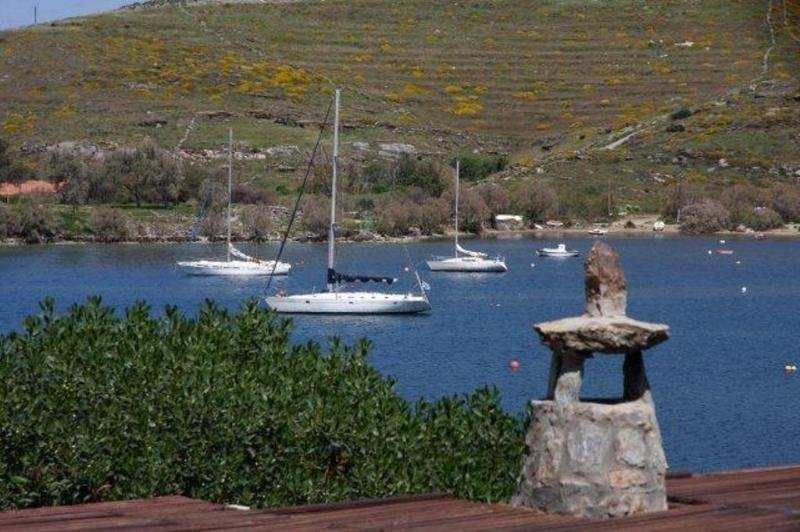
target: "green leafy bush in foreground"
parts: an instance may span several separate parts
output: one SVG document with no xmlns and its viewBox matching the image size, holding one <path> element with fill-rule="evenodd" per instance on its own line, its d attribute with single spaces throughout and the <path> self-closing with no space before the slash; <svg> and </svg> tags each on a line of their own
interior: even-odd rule
<svg viewBox="0 0 800 532">
<path fill-rule="evenodd" d="M 0 338 L 0 509 L 177 494 L 211 500 L 262 506 L 288 505 L 441 490 L 479 500 L 503 500 L 512 494 L 523 442 L 523 421 L 502 411 L 495 391 L 481 390 L 467 396 L 410 405 L 398 396 L 392 381 L 382 376 L 367 363 L 368 341 L 349 347 L 334 339 L 325 353 L 318 344 L 291 345 L 291 324 L 249 302 L 239 313 L 229 313 L 208 302 L 193 320 L 168 306 L 164 317 L 153 317 L 145 303 L 136 304 L 119 317 L 96 298 L 56 316 L 52 300 L 43 302 L 41 315 L 25 319 L 24 331 Z"/>
</svg>

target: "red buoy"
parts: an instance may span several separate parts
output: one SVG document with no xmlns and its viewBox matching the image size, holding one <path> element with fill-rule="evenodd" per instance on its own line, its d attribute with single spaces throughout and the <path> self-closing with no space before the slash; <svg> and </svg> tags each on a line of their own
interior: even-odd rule
<svg viewBox="0 0 800 532">
<path fill-rule="evenodd" d="M 509 364 L 509 368 L 513 371 L 517 371 L 520 369 L 521 365 L 520 361 L 517 359 L 512 359 Z"/>
</svg>

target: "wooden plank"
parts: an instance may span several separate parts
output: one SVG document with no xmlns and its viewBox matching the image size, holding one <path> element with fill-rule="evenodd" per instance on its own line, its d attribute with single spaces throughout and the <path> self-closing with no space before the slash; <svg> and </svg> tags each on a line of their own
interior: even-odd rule
<svg viewBox="0 0 800 532">
<path fill-rule="evenodd" d="M 500 504 L 491 505 L 464 501 L 440 494 L 357 501 L 341 504 L 324 504 L 266 510 L 241 511 L 228 509 L 221 505 L 174 496 L 143 500 L 108 502 L 93 504 L 21 510 L 0 513 L 0 532 L 13 532 L 27 530 L 119 530 L 148 529 L 169 531 L 192 530 L 275 530 L 335 528 L 358 530 L 372 529 L 497 530 L 678 530 L 701 529 L 705 532 L 717 530 L 800 530 L 800 466 L 729 473 L 722 473 L 667 479 L 671 499 L 679 501 L 669 511 L 613 520 L 598 521 L 582 520 L 570 516 L 550 515 Z"/>
</svg>

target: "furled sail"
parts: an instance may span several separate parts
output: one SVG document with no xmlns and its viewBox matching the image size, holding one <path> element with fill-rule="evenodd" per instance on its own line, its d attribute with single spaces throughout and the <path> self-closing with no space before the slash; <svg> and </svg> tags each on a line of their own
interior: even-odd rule
<svg viewBox="0 0 800 532">
<path fill-rule="evenodd" d="M 458 244 L 456 244 L 456 249 L 458 252 L 468 256 L 479 258 L 483 258 L 488 257 L 486 253 L 479 252 L 468 250 L 462 247 Z"/>
<path fill-rule="evenodd" d="M 255 262 L 259 263 L 262 262 L 258 259 L 250 256 L 242 252 L 229 243 L 228 248 L 231 255 L 239 259 L 246 261 Z"/>
<path fill-rule="evenodd" d="M 341 273 L 329 268 L 328 271 L 328 283 L 333 284 L 339 284 L 345 282 L 351 283 L 354 282 L 360 282 L 365 283 L 370 282 L 385 283 L 390 285 L 397 281 L 397 279 L 392 277 L 378 276 L 352 275 Z"/>
</svg>

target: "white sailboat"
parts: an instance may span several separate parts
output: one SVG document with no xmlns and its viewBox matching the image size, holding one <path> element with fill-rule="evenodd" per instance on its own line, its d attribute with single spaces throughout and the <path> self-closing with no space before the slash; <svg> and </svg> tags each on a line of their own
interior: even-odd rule
<svg viewBox="0 0 800 532">
<path fill-rule="evenodd" d="M 233 151 L 232 152 L 233 139 L 232 128 L 229 132 L 228 191 L 227 224 L 227 253 L 226 260 L 213 260 L 181 261 L 176 264 L 190 275 L 248 276 L 277 275 L 288 275 L 292 265 L 284 262 L 264 261 L 250 256 L 237 249 L 231 242 L 232 179 Z M 234 256 L 237 260 L 232 260 Z"/>
<path fill-rule="evenodd" d="M 331 208 L 328 241 L 327 291 L 323 292 L 291 295 L 281 291 L 277 296 L 269 296 L 265 299 L 269 307 L 281 313 L 338 314 L 408 314 L 428 311 L 431 307 L 418 275 L 417 280 L 420 287 L 419 293 L 393 293 L 360 291 L 348 292 L 339 290 L 342 284 L 356 282 L 376 282 L 390 285 L 395 282 L 395 278 L 345 274 L 335 271 L 335 242 L 336 230 L 335 225 L 337 182 L 337 162 L 339 146 L 339 119 L 340 89 L 335 90 L 334 133 L 332 164 Z"/>
<path fill-rule="evenodd" d="M 460 180 L 460 172 L 459 161 L 456 161 L 455 198 L 455 253 L 453 257 L 436 257 L 426 262 L 431 271 L 457 272 L 507 272 L 507 267 L 502 257 L 489 258 L 486 253 L 468 250 L 459 245 L 458 236 L 458 215 Z"/>
</svg>

